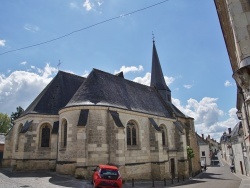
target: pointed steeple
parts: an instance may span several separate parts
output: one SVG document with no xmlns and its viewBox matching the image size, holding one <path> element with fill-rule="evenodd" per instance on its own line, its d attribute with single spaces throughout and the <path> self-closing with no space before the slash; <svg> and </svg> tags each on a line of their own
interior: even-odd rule
<svg viewBox="0 0 250 188">
<path fill-rule="evenodd" d="M 153 37 L 153 45 L 152 62 L 151 79 L 150 87 L 154 87 L 158 90 L 165 101 L 171 102 L 171 91 L 166 84 L 160 63 L 159 59 L 155 45 L 155 42 Z"/>
</svg>

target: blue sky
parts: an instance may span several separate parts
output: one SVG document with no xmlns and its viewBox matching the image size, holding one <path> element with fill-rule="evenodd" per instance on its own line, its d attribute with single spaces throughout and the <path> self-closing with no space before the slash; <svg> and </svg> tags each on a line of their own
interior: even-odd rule
<svg viewBox="0 0 250 188">
<path fill-rule="evenodd" d="M 217 140 L 228 127 L 233 127 L 237 122 L 235 105 L 236 101 L 236 86 L 232 76 L 232 71 L 213 0 L 170 0 L 166 1 L 156 0 L 67 0 L 63 1 L 55 0 L 51 1 L 45 0 L 18 0 L 14 1 L 4 0 L 0 4 L 0 108 L 0 112 L 10 114 L 15 111 L 17 106 L 26 108 L 57 73 L 57 66 L 60 60 L 60 70 L 83 76 L 87 76 L 93 68 L 99 69 L 113 74 L 119 71 L 124 71 L 126 79 L 132 80 L 144 84 L 149 84 L 151 68 L 152 50 L 152 30 L 155 37 L 157 51 L 167 83 L 172 92 L 173 103 L 186 114 L 194 118 L 197 133 L 209 134 Z M 23 50 L 13 51 L 24 47 L 41 43 L 63 36 L 79 29 L 83 30 L 55 41 Z M 164 2 L 156 6 L 125 16 L 126 14 L 161 2 Z M 118 16 L 119 18 L 85 29 L 84 28 Z"/>
</svg>

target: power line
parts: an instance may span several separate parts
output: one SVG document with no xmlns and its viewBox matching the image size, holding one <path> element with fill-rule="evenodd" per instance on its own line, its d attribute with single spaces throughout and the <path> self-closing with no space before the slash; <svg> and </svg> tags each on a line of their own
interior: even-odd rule
<svg viewBox="0 0 250 188">
<path fill-rule="evenodd" d="M 55 41 L 69 36 L 75 33 L 91 28 L 104 23 L 112 21 L 116 19 L 117 19 L 128 16 L 129 15 L 134 14 L 138 12 L 140 12 L 153 7 L 164 3 L 168 1 L 169 0 L 165 0 L 160 2 L 159 2 L 155 4 L 142 8 L 128 13 L 119 15 L 120 16 L 113 17 L 97 23 L 91 25 L 80 29 L 76 30 L 64 35 L 58 37 L 53 39 L 38 43 L 31 45 L 16 49 L 3 52 L 4 53 L 0 53 L 0 55 L 5 55 L 3 54 L 11 53 L 17 51 L 23 50 L 29 48 L 30 48 L 41 45 Z"/>
</svg>

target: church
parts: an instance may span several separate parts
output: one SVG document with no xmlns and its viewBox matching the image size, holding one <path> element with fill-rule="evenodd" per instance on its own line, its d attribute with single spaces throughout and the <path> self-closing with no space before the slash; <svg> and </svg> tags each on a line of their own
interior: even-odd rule
<svg viewBox="0 0 250 188">
<path fill-rule="evenodd" d="M 159 179 L 175 177 L 179 174 L 187 176 L 192 172 L 200 171 L 199 150 L 195 134 L 194 119 L 183 114 L 171 101 L 171 91 L 165 82 L 154 40 L 153 43 L 151 81 L 150 86 L 144 85 L 125 79 L 122 72 L 114 75 L 94 68 L 86 78 L 69 73 L 60 71 L 27 108 L 19 118 L 15 120 L 15 124 L 6 136 L 3 160 L 3 167 L 9 167 L 15 170 L 52 170 L 58 173 L 73 175 L 77 178 L 91 178 L 94 168 L 99 164 L 106 164 L 110 163 L 118 166 L 123 179 Z M 187 146 L 191 147 L 195 154 L 193 160 L 188 160 L 187 151 Z"/>
</svg>

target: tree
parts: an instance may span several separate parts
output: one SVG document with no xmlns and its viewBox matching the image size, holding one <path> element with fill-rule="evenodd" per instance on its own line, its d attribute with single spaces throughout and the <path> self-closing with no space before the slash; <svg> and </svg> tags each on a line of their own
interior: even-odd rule
<svg viewBox="0 0 250 188">
<path fill-rule="evenodd" d="M 189 146 L 187 146 L 187 154 L 189 165 L 189 172 L 191 177 L 192 175 L 191 176 L 192 173 L 192 158 L 194 158 L 194 153 L 193 149 Z"/>
<path fill-rule="evenodd" d="M 18 119 L 24 111 L 22 107 L 18 106 L 16 109 L 17 111 L 16 112 L 12 112 L 10 119 L 11 117 L 11 123 L 12 127 L 14 124 L 14 120 Z"/>
<path fill-rule="evenodd" d="M 190 161 L 194 156 L 194 153 L 192 148 L 188 146 L 187 147 L 187 156 Z"/>
<path fill-rule="evenodd" d="M 11 127 L 11 121 L 10 117 L 6 114 L 0 113 L 0 133 L 7 133 L 8 131 Z"/>
</svg>

